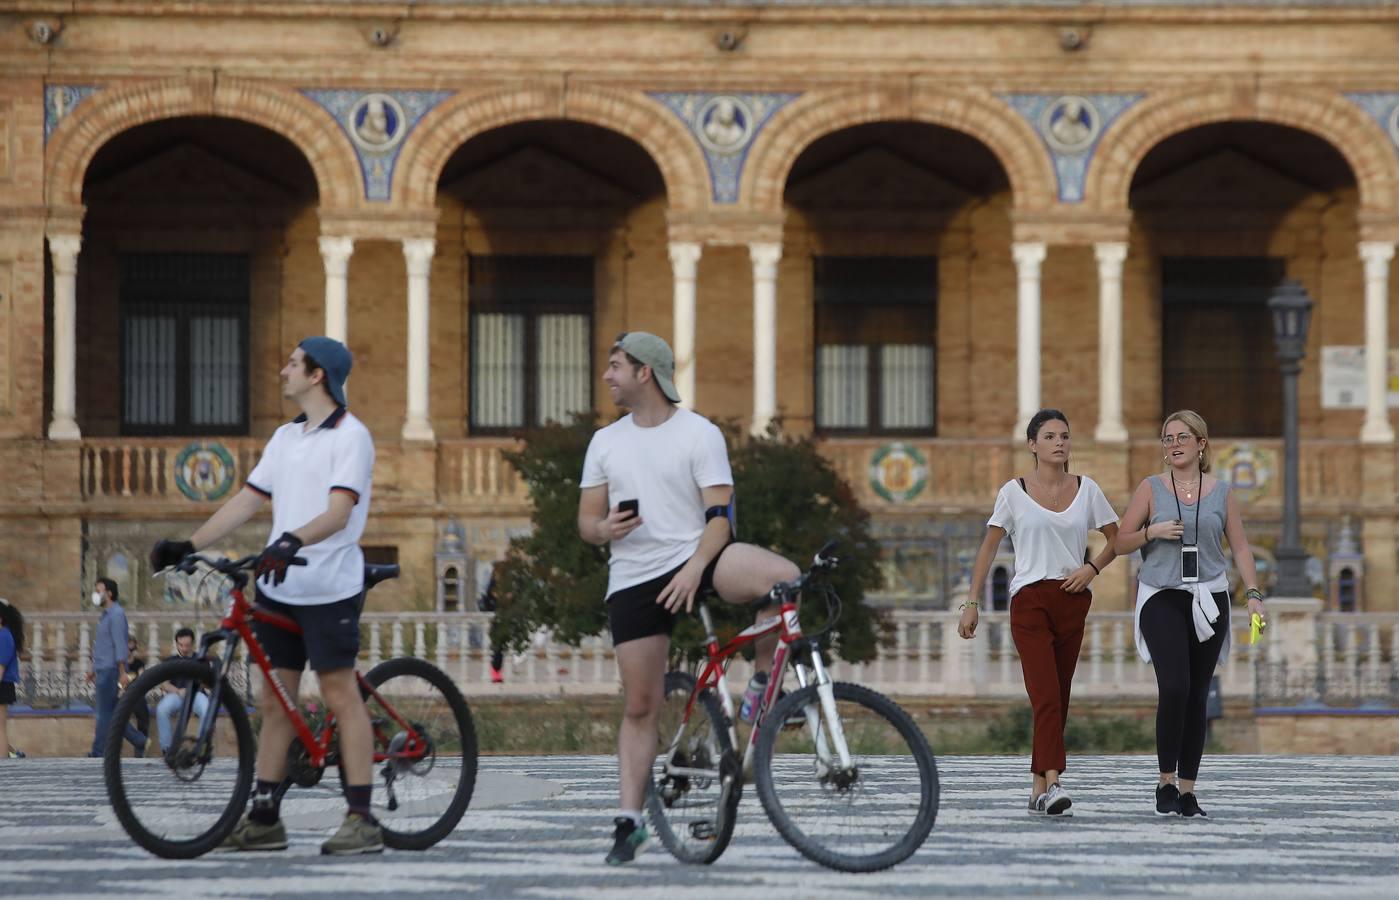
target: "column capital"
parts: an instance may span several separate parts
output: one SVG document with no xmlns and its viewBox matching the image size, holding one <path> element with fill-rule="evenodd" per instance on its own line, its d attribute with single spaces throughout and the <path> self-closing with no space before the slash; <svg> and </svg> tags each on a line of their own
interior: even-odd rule
<svg viewBox="0 0 1399 900">
<path fill-rule="evenodd" d="M 1044 260 L 1047 254 L 1047 245 L 1042 242 L 1015 242 L 1011 244 L 1013 257 L 1017 267 L 1033 266 L 1037 268 Z"/>
<path fill-rule="evenodd" d="M 402 247 L 408 270 L 409 276 L 426 276 L 430 274 L 432 260 L 435 253 L 435 239 L 427 238 L 408 238 L 402 240 Z"/>
<path fill-rule="evenodd" d="M 782 256 L 782 247 L 781 243 L 759 242 L 748 243 L 751 260 L 756 274 L 765 278 L 776 278 L 776 267 Z"/>
<path fill-rule="evenodd" d="M 322 234 L 320 238 L 320 258 L 326 261 L 326 272 L 343 275 L 350 264 L 350 257 L 354 252 L 354 238 L 348 238 L 343 235 L 330 235 Z"/>
<path fill-rule="evenodd" d="M 700 242 L 671 240 L 668 245 L 669 256 L 675 277 L 680 278 L 692 279 L 696 277 L 697 264 L 702 254 L 703 246 Z"/>
<path fill-rule="evenodd" d="M 1361 259 L 1367 264 L 1388 263 L 1395 256 L 1395 243 L 1385 241 L 1369 241 L 1361 240 L 1358 245 L 1358 253 Z"/>
<path fill-rule="evenodd" d="M 76 261 L 82 245 L 82 238 L 80 234 L 48 234 L 47 238 L 55 272 L 61 274 L 74 274 L 76 270 Z"/>
<path fill-rule="evenodd" d="M 1094 244 L 1095 258 L 1101 266 L 1107 265 L 1120 267 L 1125 260 L 1128 250 L 1128 244 L 1123 241 L 1103 241 Z"/>
</svg>

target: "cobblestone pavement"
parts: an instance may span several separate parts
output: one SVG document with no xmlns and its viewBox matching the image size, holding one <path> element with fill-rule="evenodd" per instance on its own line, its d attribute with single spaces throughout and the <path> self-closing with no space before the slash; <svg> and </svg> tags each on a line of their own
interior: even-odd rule
<svg viewBox="0 0 1399 900">
<path fill-rule="evenodd" d="M 336 860 L 317 855 L 319 843 L 340 818 L 324 788 L 289 795 L 287 807 L 292 847 L 287 853 L 240 856 L 212 855 L 186 863 L 152 857 L 129 841 L 110 811 L 98 760 L 56 759 L 0 762 L 0 897 L 90 897 L 97 893 L 156 898 L 410 896 L 414 897 L 649 898 L 828 897 L 1061 895 L 1081 898 L 1171 895 L 1289 898 L 1399 897 L 1399 759 L 1375 758 L 1207 757 L 1199 792 L 1209 820 L 1158 819 L 1153 814 L 1154 759 L 1139 756 L 1074 758 L 1064 783 L 1075 799 L 1074 818 L 1062 821 L 1030 818 L 1024 811 L 1027 782 L 1024 759 L 1000 757 L 940 759 L 941 806 L 935 829 L 921 851 L 894 870 L 861 876 L 830 872 L 798 856 L 771 828 L 752 790 L 745 793 L 734 844 L 712 867 L 682 867 L 654 842 L 635 865 L 619 870 L 603 866 L 614 805 L 615 761 L 601 757 L 484 758 L 473 805 L 454 834 L 430 851 Z"/>
</svg>

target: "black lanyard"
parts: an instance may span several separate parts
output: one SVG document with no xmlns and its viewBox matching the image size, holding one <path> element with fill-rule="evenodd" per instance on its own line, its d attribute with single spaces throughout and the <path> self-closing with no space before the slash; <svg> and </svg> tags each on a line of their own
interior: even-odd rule
<svg viewBox="0 0 1399 900">
<path fill-rule="evenodd" d="M 1182 534 L 1183 546 L 1198 546 L 1199 534 L 1199 521 L 1200 509 L 1203 499 L 1203 473 L 1199 473 L 1199 486 L 1201 496 L 1196 499 L 1195 508 L 1196 515 L 1195 518 L 1196 540 L 1191 543 L 1184 543 Z M 1177 507 L 1179 520 L 1183 523 L 1183 513 L 1179 499 L 1173 472 L 1171 471 L 1171 478 L 1173 493 Z"/>
</svg>

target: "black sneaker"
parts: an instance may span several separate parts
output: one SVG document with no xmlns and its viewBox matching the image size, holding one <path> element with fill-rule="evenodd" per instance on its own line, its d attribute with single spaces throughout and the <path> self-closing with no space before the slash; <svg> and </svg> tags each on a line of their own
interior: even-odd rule
<svg viewBox="0 0 1399 900">
<path fill-rule="evenodd" d="M 1182 797 L 1177 787 L 1173 784 L 1162 784 L 1156 790 L 1156 814 L 1160 816 L 1182 816 Z"/>
<path fill-rule="evenodd" d="M 615 866 L 625 864 L 633 861 L 641 847 L 649 837 L 649 833 L 644 825 L 639 825 L 627 816 L 620 816 L 614 819 L 614 846 L 606 857 L 607 864 Z"/>
<path fill-rule="evenodd" d="M 1192 791 L 1179 795 L 1179 802 L 1180 814 L 1184 817 L 1207 817 L 1207 813 L 1199 806 L 1196 796 Z"/>
</svg>

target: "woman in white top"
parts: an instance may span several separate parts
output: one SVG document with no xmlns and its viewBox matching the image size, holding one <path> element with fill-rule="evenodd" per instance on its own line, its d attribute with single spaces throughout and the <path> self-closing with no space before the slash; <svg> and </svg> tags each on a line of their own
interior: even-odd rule
<svg viewBox="0 0 1399 900">
<path fill-rule="evenodd" d="M 1011 585 L 1010 622 L 1033 712 L 1032 792 L 1028 811 L 1033 815 L 1065 816 L 1073 803 L 1058 781 L 1066 765 L 1064 738 L 1072 682 L 1091 599 L 1090 583 L 1115 558 L 1116 514 L 1100 489 L 1090 478 L 1068 474 L 1070 435 L 1066 416 L 1054 409 L 1037 412 L 1027 427 L 1027 443 L 1036 466 L 1027 476 L 1009 481 L 1000 490 L 974 565 L 970 598 L 963 604 L 959 632 L 963 638 L 974 638 L 979 616 L 977 598 L 981 597 L 991 562 L 1002 539 L 1009 534 L 1015 549 L 1015 570 Z M 1088 561 L 1087 535 L 1097 528 L 1108 541 L 1095 560 Z"/>
<path fill-rule="evenodd" d="M 1136 603 L 1136 642 L 1141 658 L 1154 664 L 1159 694 L 1156 727 L 1159 772 L 1155 809 L 1159 815 L 1205 816 L 1193 792 L 1206 738 L 1206 704 L 1210 682 L 1218 660 L 1228 655 L 1230 639 L 1230 601 L 1223 541 L 1226 537 L 1237 569 L 1245 585 L 1249 611 L 1263 616 L 1262 594 L 1257 587 L 1256 568 L 1237 505 L 1227 485 L 1208 475 L 1210 467 L 1207 425 L 1200 414 L 1187 410 L 1169 415 L 1161 429 L 1166 473 L 1145 478 L 1129 503 L 1115 547 L 1120 554 L 1143 551 Z"/>
</svg>

